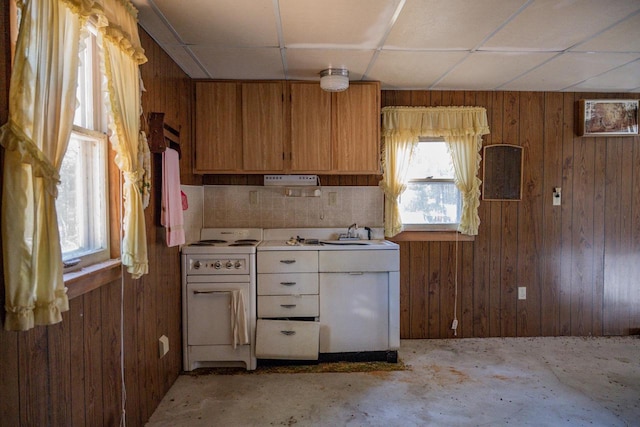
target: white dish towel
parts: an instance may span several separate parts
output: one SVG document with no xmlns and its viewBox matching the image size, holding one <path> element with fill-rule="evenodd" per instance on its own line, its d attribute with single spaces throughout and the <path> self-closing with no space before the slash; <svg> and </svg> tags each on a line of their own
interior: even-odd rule
<svg viewBox="0 0 640 427">
<path fill-rule="evenodd" d="M 233 290 L 231 293 L 231 330 L 234 350 L 239 345 L 249 344 L 249 340 L 247 326 L 247 321 L 245 311 L 245 304 L 243 294 L 241 290 Z"/>
</svg>

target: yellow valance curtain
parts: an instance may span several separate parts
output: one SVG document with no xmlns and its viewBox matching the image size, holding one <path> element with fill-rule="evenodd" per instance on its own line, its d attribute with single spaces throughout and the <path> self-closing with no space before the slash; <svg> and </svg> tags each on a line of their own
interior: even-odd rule
<svg viewBox="0 0 640 427">
<path fill-rule="evenodd" d="M 406 187 L 405 176 L 413 150 L 420 137 L 443 137 L 448 144 L 454 167 L 456 185 L 461 192 L 463 199 L 462 213 L 459 230 L 462 234 L 477 235 L 480 220 L 477 211 L 479 206 L 480 186 L 481 182 L 477 176 L 480 162 L 481 136 L 490 133 L 485 108 L 479 107 L 384 107 L 382 112 L 383 172 L 383 178 L 380 184 L 385 194 L 385 235 L 390 238 L 403 230 L 398 207 L 398 199 Z"/>
</svg>

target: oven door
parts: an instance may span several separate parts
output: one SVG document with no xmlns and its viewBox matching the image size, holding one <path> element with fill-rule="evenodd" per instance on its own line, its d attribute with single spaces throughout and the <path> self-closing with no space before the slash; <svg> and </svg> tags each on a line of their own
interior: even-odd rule
<svg viewBox="0 0 640 427">
<path fill-rule="evenodd" d="M 233 345 L 233 319 L 245 322 L 244 325 L 250 337 L 250 286 L 249 282 L 233 282 L 238 279 L 236 275 L 230 282 L 223 281 L 214 283 L 208 282 L 188 283 L 186 288 L 187 306 L 187 344 L 192 346 L 209 345 Z M 235 291 L 241 293 L 244 310 L 244 315 L 234 312 L 232 305 L 232 295 Z M 220 280 L 221 276 L 215 279 Z"/>
</svg>

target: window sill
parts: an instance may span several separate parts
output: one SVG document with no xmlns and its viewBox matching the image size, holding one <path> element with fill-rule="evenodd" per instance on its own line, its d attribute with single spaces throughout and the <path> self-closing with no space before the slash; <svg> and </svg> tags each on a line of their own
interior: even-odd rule
<svg viewBox="0 0 640 427">
<path fill-rule="evenodd" d="M 118 280 L 122 277 L 121 266 L 121 259 L 112 259 L 83 268 L 81 270 L 64 274 L 64 281 L 67 288 L 67 295 L 69 300 L 92 291 L 108 283 Z"/>
<path fill-rule="evenodd" d="M 475 240 L 475 236 L 472 236 L 461 234 L 455 231 L 404 231 L 389 239 L 394 242 L 417 241 L 458 241 L 462 242 Z"/>
</svg>

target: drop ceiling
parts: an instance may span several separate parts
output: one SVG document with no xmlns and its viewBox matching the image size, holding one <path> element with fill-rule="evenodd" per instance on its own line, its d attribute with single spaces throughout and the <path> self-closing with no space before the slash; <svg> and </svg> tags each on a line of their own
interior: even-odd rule
<svg viewBox="0 0 640 427">
<path fill-rule="evenodd" d="M 594 92 L 640 92 L 640 0 L 322 0 L 194 0 L 187 2 L 172 0 L 131 0 L 139 11 L 139 23 L 189 76 L 196 79 L 287 80 L 319 80 L 319 71 L 331 67 L 349 69 L 351 80 L 379 80 L 384 89 L 559 91 Z"/>
</svg>

